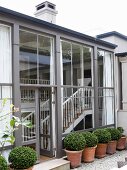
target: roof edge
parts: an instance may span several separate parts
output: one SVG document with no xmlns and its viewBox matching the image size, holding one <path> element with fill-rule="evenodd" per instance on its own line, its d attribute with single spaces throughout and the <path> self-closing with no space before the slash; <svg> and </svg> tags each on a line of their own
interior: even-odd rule
<svg viewBox="0 0 127 170">
<path fill-rule="evenodd" d="M 124 35 L 116 31 L 113 31 L 109 32 L 97 35 L 96 37 L 100 39 L 103 38 L 105 38 L 111 36 L 116 36 L 125 40 L 127 40 L 127 36 Z"/>
<path fill-rule="evenodd" d="M 98 38 L 94 37 L 78 32 L 64 27 L 54 24 L 47 22 L 43 20 L 38 19 L 34 17 L 14 11 L 0 6 L 0 13 L 2 13 L 6 14 L 10 16 L 16 17 L 24 20 L 29 20 L 29 21 L 34 23 L 35 25 L 35 23 L 39 25 L 43 25 L 51 29 L 60 31 L 70 35 L 72 35 L 79 38 L 80 37 L 81 39 L 85 39 L 90 42 L 99 44 L 100 45 L 104 45 L 102 46 L 108 47 L 112 49 L 114 49 L 118 46 L 117 45 L 101 40 Z"/>
</svg>

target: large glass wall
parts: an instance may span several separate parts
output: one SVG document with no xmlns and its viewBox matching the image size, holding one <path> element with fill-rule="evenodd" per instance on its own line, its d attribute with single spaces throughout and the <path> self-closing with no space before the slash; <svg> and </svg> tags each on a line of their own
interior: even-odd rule
<svg viewBox="0 0 127 170">
<path fill-rule="evenodd" d="M 99 124 L 100 126 L 114 124 L 114 90 L 113 67 L 113 54 L 110 52 L 109 52 L 102 50 L 98 50 L 98 85 L 99 89 L 98 90 L 99 108 Z"/>
<path fill-rule="evenodd" d="M 12 54 L 11 31 L 11 27 L 4 25 L 0 24 L 0 74 L 1 72 L 0 77 L 0 110 L 2 111 L 1 114 L 0 112 L 1 116 L 6 113 L 10 112 L 10 105 L 12 102 Z M 10 115 L 7 115 L 6 119 L 3 119 L 0 123 L 0 131 L 3 131 L 9 123 L 10 119 Z M 3 108 L 2 102 L 6 97 L 7 99 L 7 100 L 6 104 L 2 110 L 2 106 Z M 10 145 L 9 143 L 6 145 Z M 2 135 L 1 133 L 0 136 Z"/>
<path fill-rule="evenodd" d="M 73 130 L 78 131 L 76 130 L 81 130 L 94 127 L 92 123 L 93 119 L 93 114 L 92 116 L 93 110 L 93 97 L 92 76 L 92 49 L 91 47 L 83 46 L 83 45 L 65 41 L 61 41 L 61 50 L 62 48 L 61 56 L 62 60 L 61 67 L 61 84 L 62 86 L 61 91 L 62 95 L 62 99 L 63 105 L 62 103 L 63 111 L 63 133 L 67 133 Z"/>
<path fill-rule="evenodd" d="M 92 86 L 92 64 L 91 60 L 92 52 L 92 48 L 69 42 L 62 41 L 62 69 L 61 73 L 63 73 L 62 78 L 61 85 L 82 86 Z"/>
<path fill-rule="evenodd" d="M 22 30 L 20 30 L 20 82 L 24 84 L 54 84 L 54 70 L 55 66 L 54 66 L 53 47 L 53 39 L 49 37 L 46 37 L 42 35 L 37 34 Z"/>
</svg>

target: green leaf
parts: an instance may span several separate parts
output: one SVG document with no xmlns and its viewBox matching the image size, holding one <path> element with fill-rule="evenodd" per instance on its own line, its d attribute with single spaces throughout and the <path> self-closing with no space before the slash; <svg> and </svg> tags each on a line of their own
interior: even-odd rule
<svg viewBox="0 0 127 170">
<path fill-rule="evenodd" d="M 1 138 L 8 138 L 10 136 L 8 134 L 4 134 Z"/>
<path fill-rule="evenodd" d="M 10 124 L 11 127 L 14 127 L 15 123 L 15 120 L 13 119 L 11 119 Z"/>
<path fill-rule="evenodd" d="M 10 106 L 11 110 L 14 106 L 12 103 Z"/>
<path fill-rule="evenodd" d="M 15 138 L 12 134 L 10 137 L 11 141 L 11 145 L 12 144 L 15 142 Z"/>
<path fill-rule="evenodd" d="M 5 98 L 4 100 L 3 98 L 2 105 L 4 107 L 7 101 L 7 98 Z"/>
</svg>

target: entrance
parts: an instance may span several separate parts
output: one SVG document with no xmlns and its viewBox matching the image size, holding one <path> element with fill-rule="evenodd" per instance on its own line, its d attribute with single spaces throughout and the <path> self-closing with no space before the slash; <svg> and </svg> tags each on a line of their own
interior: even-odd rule
<svg viewBox="0 0 127 170">
<path fill-rule="evenodd" d="M 23 87 L 22 89 L 21 87 L 21 108 L 22 118 L 27 121 L 31 121 L 33 126 L 32 128 L 22 127 L 23 145 L 25 145 L 32 146 L 36 151 L 38 155 L 42 155 L 50 157 L 53 157 L 53 148 L 55 144 L 53 142 L 53 137 L 55 140 L 55 136 L 54 137 L 53 133 L 55 134 L 55 119 L 54 115 L 55 111 L 54 96 L 53 88 L 51 87 L 44 87 L 33 89 L 26 87 L 28 88 Z"/>
<path fill-rule="evenodd" d="M 53 120 L 53 114 L 52 114 L 54 111 L 54 104 L 53 99 L 54 95 L 52 89 L 53 88 L 44 87 L 39 89 L 39 105 L 40 121 L 40 151 L 41 155 L 49 156 L 52 157 L 53 155 Z"/>
</svg>

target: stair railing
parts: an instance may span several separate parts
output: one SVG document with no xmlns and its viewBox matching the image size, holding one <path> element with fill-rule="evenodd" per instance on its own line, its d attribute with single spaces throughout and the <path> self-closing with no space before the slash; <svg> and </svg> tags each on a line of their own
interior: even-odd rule
<svg viewBox="0 0 127 170">
<path fill-rule="evenodd" d="M 93 88 L 91 87 L 83 87 L 85 88 L 80 88 L 71 96 L 66 100 L 63 103 L 63 133 L 70 125 L 71 124 L 85 111 L 83 110 L 87 110 L 92 109 L 92 104 L 93 92 Z"/>
<path fill-rule="evenodd" d="M 30 113 L 26 116 L 23 118 L 22 117 L 23 121 L 27 120 L 25 121 L 30 121 L 32 124 L 33 125 L 32 128 L 28 128 L 24 126 L 22 126 L 22 130 L 23 142 L 34 139 L 36 138 L 36 134 L 35 119 L 35 112 L 32 112 Z"/>
</svg>

